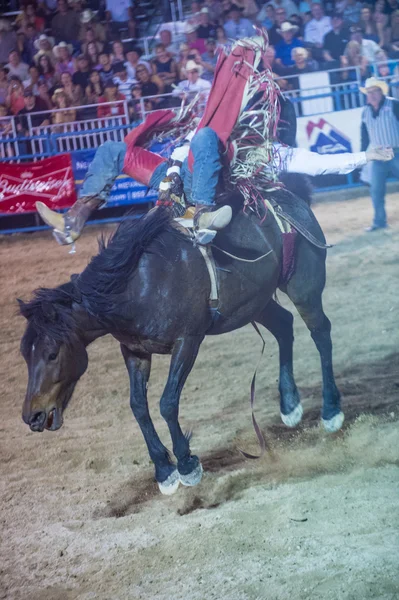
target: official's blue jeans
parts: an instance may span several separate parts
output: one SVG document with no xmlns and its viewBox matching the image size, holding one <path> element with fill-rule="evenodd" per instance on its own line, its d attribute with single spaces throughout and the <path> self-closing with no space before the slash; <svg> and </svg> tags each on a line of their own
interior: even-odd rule
<svg viewBox="0 0 399 600">
<path fill-rule="evenodd" d="M 209 128 L 202 128 L 194 137 L 190 145 L 194 160 L 194 168 L 192 174 L 188 167 L 188 159 L 184 160 L 181 170 L 181 176 L 188 201 L 194 204 L 214 204 L 219 175 L 222 167 L 221 154 L 221 144 L 215 132 Z M 99 147 L 89 168 L 80 192 L 80 197 L 91 195 L 98 195 L 106 202 L 115 179 L 122 172 L 127 146 L 124 142 L 117 142 L 107 141 Z M 158 166 L 151 178 L 150 183 L 151 187 L 157 190 L 165 175 L 169 165 L 165 162 Z"/>
<path fill-rule="evenodd" d="M 384 227 L 387 223 L 385 207 L 385 203 L 386 181 L 390 173 L 399 179 L 399 150 L 397 147 L 394 151 L 394 158 L 391 160 L 386 162 L 378 161 L 373 161 L 371 171 L 371 197 L 374 209 L 374 219 L 373 224 L 378 227 Z"/>
</svg>

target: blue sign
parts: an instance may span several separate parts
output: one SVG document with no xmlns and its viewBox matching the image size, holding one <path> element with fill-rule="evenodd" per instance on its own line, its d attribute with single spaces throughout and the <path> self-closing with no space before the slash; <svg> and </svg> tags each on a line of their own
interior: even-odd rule
<svg viewBox="0 0 399 600">
<path fill-rule="evenodd" d="M 309 141 L 309 147 L 312 152 L 317 152 L 321 154 L 341 153 L 352 152 L 352 147 L 351 140 L 343 133 L 334 126 L 326 121 L 325 119 L 321 118 L 316 122 L 317 117 L 314 121 L 311 118 L 306 128 Z"/>
</svg>

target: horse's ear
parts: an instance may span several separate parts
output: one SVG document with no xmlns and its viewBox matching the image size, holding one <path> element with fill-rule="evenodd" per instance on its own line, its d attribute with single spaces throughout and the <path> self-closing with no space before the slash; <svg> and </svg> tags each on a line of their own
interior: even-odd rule
<svg viewBox="0 0 399 600">
<path fill-rule="evenodd" d="M 73 300 L 78 303 L 82 303 L 82 294 L 79 288 L 78 289 L 77 281 L 80 275 L 76 274 L 72 274 L 71 277 L 71 281 L 73 285 L 72 294 Z"/>
<path fill-rule="evenodd" d="M 43 300 L 41 303 L 41 307 L 44 315 L 47 320 L 54 323 L 57 319 L 57 313 L 54 307 L 50 302 Z"/>
<path fill-rule="evenodd" d="M 19 307 L 20 314 L 25 318 L 27 319 L 28 318 L 28 314 L 27 305 L 22 299 L 18 298 L 17 299 L 17 300 Z"/>
</svg>

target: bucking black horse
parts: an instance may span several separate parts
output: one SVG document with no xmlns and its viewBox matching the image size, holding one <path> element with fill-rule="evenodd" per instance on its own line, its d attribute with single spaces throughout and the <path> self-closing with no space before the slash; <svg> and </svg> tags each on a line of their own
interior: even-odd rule
<svg viewBox="0 0 399 600">
<path fill-rule="evenodd" d="M 202 468 L 198 457 L 191 454 L 188 436 L 183 433 L 178 420 L 180 394 L 205 336 L 226 333 L 253 322 L 263 325 L 273 334 L 279 344 L 280 364 L 279 386 L 281 415 L 284 423 L 293 428 L 302 418 L 300 399 L 293 375 L 293 316 L 272 297 L 278 288 L 288 295 L 306 324 L 320 354 L 323 382 L 322 420 L 328 431 L 337 431 L 343 423 L 339 393 L 334 380 L 332 358 L 331 325 L 323 310 L 322 295 L 325 284 L 326 251 L 311 244 L 303 236 L 298 236 L 295 250 L 296 268 L 288 283 L 281 283 L 283 234 L 271 210 L 260 216 L 252 211 L 242 211 L 242 198 L 229 196 L 228 203 L 235 207 L 231 224 L 217 235 L 213 249 L 219 284 L 219 303 L 217 320 L 209 309 L 210 276 L 202 254 L 189 237 L 177 229 L 166 209 L 156 208 L 138 220 L 125 220 L 107 243 L 100 243 L 100 250 L 80 275 L 74 275 L 69 282 L 54 289 L 38 289 L 29 303 L 19 300 L 21 313 L 27 320 L 27 327 L 21 342 L 21 350 L 28 367 L 28 384 L 23 409 L 23 420 L 33 431 L 56 430 L 62 426 L 64 413 L 79 378 L 84 374 L 88 363 L 87 346 L 99 337 L 110 334 L 119 341 L 130 379 L 130 405 L 144 436 L 150 456 L 155 466 L 155 477 L 163 494 L 175 492 L 179 484 L 196 485 L 202 477 Z M 147 400 L 152 354 L 171 354 L 170 372 L 160 403 L 160 411 L 169 428 L 177 466 L 160 440 L 150 417 Z M 303 226 L 317 239 L 324 242 L 322 231 L 307 202 L 285 190 L 277 190 L 271 194 L 278 203 L 293 206 Z M 249 262 L 239 261 L 229 255 L 242 257 Z"/>
</svg>

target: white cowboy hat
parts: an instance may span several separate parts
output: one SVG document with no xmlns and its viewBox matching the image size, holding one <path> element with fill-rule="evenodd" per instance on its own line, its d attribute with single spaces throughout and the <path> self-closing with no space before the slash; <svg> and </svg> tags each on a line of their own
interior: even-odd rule
<svg viewBox="0 0 399 600">
<path fill-rule="evenodd" d="M 197 70 L 199 74 L 199 76 L 201 76 L 203 72 L 203 70 L 202 66 L 198 64 L 193 60 L 188 60 L 185 67 L 186 72 L 190 71 Z"/>
<path fill-rule="evenodd" d="M 385 97 L 388 94 L 389 88 L 388 84 L 385 81 L 377 79 L 376 77 L 371 77 L 366 80 L 365 85 L 364 87 L 360 87 L 360 91 L 364 94 L 367 94 L 368 91 L 373 88 L 379 88 L 382 92 Z"/>
<path fill-rule="evenodd" d="M 61 41 L 58 45 L 54 46 L 53 51 L 54 55 L 58 58 L 59 49 L 64 48 L 68 49 L 69 54 L 72 55 L 73 49 L 73 48 L 72 44 L 68 44 L 64 41 Z"/>
<path fill-rule="evenodd" d="M 48 41 L 52 49 L 54 45 L 54 41 L 53 38 L 49 38 L 46 34 L 41 34 L 37 40 L 35 40 L 34 45 L 34 47 L 38 50 L 42 49 L 41 48 L 40 46 L 41 42 L 42 42 Z"/>
<path fill-rule="evenodd" d="M 291 31 L 295 32 L 298 30 L 298 26 L 295 25 L 288 21 L 284 22 L 283 22 L 281 26 L 277 31 L 279 34 Z"/>
<path fill-rule="evenodd" d="M 91 9 L 87 9 L 83 11 L 81 15 L 81 19 L 80 19 L 83 24 L 89 23 L 90 21 L 94 19 L 95 15 Z"/>
</svg>

